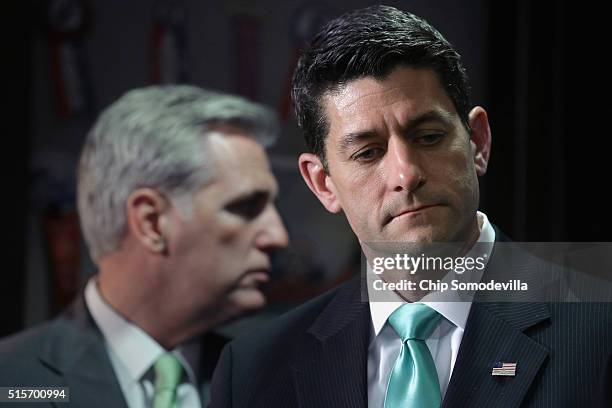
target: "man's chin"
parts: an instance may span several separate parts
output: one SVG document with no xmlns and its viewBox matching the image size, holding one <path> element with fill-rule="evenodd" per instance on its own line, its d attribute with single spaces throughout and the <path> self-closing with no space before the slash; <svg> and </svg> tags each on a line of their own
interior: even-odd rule
<svg viewBox="0 0 612 408">
<path fill-rule="evenodd" d="M 424 244 L 440 242 L 446 242 L 448 239 L 448 234 L 443 230 L 434 226 L 428 225 L 415 227 L 401 233 L 395 234 L 395 239 L 389 240 L 393 242 L 403 243 Z"/>
<path fill-rule="evenodd" d="M 232 296 L 232 303 L 236 306 L 237 314 L 246 314 L 255 312 L 266 306 L 267 300 L 262 291 L 256 287 L 242 287 L 235 291 Z"/>
</svg>

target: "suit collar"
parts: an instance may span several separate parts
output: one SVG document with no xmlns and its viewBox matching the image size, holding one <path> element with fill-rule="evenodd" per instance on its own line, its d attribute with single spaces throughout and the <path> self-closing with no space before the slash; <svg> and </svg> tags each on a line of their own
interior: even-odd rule
<svg viewBox="0 0 612 408">
<path fill-rule="evenodd" d="M 72 404 L 76 406 L 103 407 L 127 407 L 126 403 L 106 352 L 103 338 L 87 309 L 83 298 L 79 297 L 73 303 L 54 323 L 54 330 L 39 354 L 40 362 L 57 373 L 63 383 L 70 388 L 70 399 Z"/>
<path fill-rule="evenodd" d="M 299 407 L 367 407 L 367 385 L 365 373 L 367 372 L 367 349 L 371 323 L 369 317 L 368 303 L 362 300 L 362 286 L 359 279 L 355 278 L 342 286 L 324 310 L 307 331 L 313 341 L 306 342 L 300 353 L 300 359 L 292 366 Z"/>
<path fill-rule="evenodd" d="M 324 342 L 333 337 L 339 333 L 359 319 L 367 309 L 368 305 L 366 296 L 365 301 L 361 296 L 364 285 L 362 285 L 362 279 L 355 277 L 338 290 L 336 294 L 324 310 L 307 331 L 320 341 Z"/>
<path fill-rule="evenodd" d="M 103 299 L 96 284 L 97 280 L 95 277 L 90 279 L 86 286 L 84 296 L 87 308 L 96 324 L 97 328 L 101 331 L 108 347 L 125 368 L 131 382 L 138 382 L 154 364 L 160 356 L 166 352 L 162 346 L 146 332 L 123 316 Z M 182 354 L 179 358 L 185 366 L 191 381 L 193 376 L 190 362 L 186 362 Z M 194 354 L 198 354 L 200 350 L 194 350 Z M 191 346 L 198 347 L 199 343 Z"/>
</svg>

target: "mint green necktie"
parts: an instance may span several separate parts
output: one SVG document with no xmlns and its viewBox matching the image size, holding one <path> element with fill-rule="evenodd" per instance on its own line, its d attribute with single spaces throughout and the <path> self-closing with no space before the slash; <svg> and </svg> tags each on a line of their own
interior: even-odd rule
<svg viewBox="0 0 612 408">
<path fill-rule="evenodd" d="M 435 365 L 433 359 L 425 341 L 432 333 L 441 317 L 437 312 L 424 304 L 416 303 L 404 304 L 389 316 L 388 322 L 402 340 L 402 345 L 400 353 L 395 363 L 388 382 L 384 405 L 385 408 L 438 408 L 441 404 L 441 398 L 439 382 Z"/>
<path fill-rule="evenodd" d="M 178 408 L 179 406 L 176 397 L 177 388 L 181 380 L 183 372 L 183 368 L 178 358 L 171 353 L 165 353 L 159 357 L 154 366 L 155 376 L 155 387 L 153 405 L 154 408 Z"/>
</svg>

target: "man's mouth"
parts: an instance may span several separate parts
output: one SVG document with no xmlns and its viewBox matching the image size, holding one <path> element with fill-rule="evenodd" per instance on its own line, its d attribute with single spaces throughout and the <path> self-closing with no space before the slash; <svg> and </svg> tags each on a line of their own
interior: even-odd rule
<svg viewBox="0 0 612 408">
<path fill-rule="evenodd" d="M 393 220 L 400 218 L 414 216 L 419 214 L 428 210 L 439 206 L 439 204 L 431 204 L 429 205 L 421 205 L 408 207 L 404 209 L 398 210 L 394 215 L 389 215 L 385 223 L 386 224 L 390 223 Z"/>
<path fill-rule="evenodd" d="M 263 284 L 269 282 L 270 278 L 270 268 L 254 268 L 247 271 L 246 275 L 249 281 L 255 283 L 259 284 Z"/>
</svg>

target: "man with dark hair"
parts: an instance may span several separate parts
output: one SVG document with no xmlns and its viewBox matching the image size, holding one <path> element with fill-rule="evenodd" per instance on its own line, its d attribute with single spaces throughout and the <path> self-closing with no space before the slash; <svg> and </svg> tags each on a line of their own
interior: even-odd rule
<svg viewBox="0 0 612 408">
<path fill-rule="evenodd" d="M 434 293 L 391 290 L 391 301 L 379 302 L 367 283 L 368 302 L 362 301 L 363 281 L 355 279 L 285 315 L 260 331 L 230 343 L 225 349 L 213 379 L 212 407 L 444 407 L 593 406 L 598 402 L 598 388 L 612 349 L 612 314 L 607 306 L 509 302 L 478 302 L 446 296 L 432 302 Z M 294 75 L 293 93 L 296 115 L 310 151 L 299 156 L 299 167 L 306 184 L 330 213 L 344 213 L 372 268 L 371 242 L 418 244 L 449 243 L 458 245 L 460 254 L 473 254 L 477 246 L 485 253 L 487 279 L 499 268 L 499 256 L 493 256 L 493 247 L 505 238 L 478 209 L 479 199 L 478 177 L 485 174 L 490 155 L 491 135 L 486 111 L 479 105 L 470 109 L 467 77 L 458 53 L 440 33 L 421 18 L 391 7 L 375 6 L 348 13 L 330 22 L 318 33 L 300 59 Z M 481 270 L 470 278 L 479 282 L 485 272 Z M 592 333 L 578 338 L 575 333 Z"/>
<path fill-rule="evenodd" d="M 332 92 L 347 82 L 359 78 L 369 76 L 379 79 L 386 77 L 397 66 L 427 67 L 433 70 L 454 106 L 463 124 L 469 131 L 469 88 L 468 79 L 458 53 L 436 29 L 423 20 L 409 13 L 383 6 L 359 10 L 336 20 L 329 24 L 312 40 L 311 45 L 301 56 L 293 78 L 292 95 L 298 124 L 304 133 L 308 149 L 325 161 L 325 139 L 329 129 L 329 123 L 324 114 L 321 98 L 325 93 Z"/>
<path fill-rule="evenodd" d="M 264 149 L 278 136 L 278 126 L 274 114 L 264 107 L 242 98 L 185 85 L 166 85 L 131 90 L 102 112 L 85 140 L 78 168 L 78 208 L 83 234 L 99 273 L 90 279 L 84 291 L 66 311 L 52 321 L 0 341 L 0 387 L 67 387 L 71 407 L 198 408 L 208 404 L 211 373 L 226 339 L 213 331 L 217 326 L 262 307 L 266 301 L 260 287 L 269 279 L 270 253 L 287 244 L 287 233 L 273 202 L 278 189 Z"/>
</svg>

